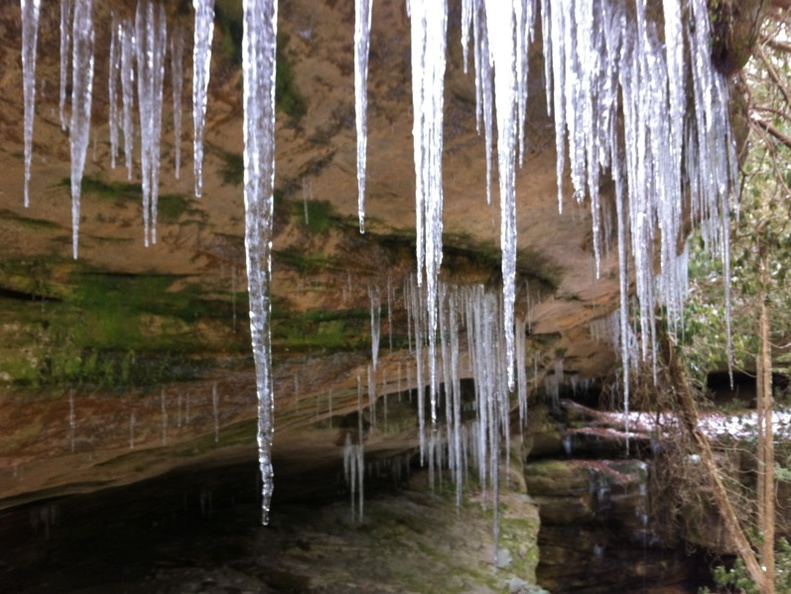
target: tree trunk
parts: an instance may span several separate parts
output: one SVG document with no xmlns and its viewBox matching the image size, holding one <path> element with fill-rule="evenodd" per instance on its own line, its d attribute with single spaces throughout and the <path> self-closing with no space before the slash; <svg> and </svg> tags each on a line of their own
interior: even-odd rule
<svg viewBox="0 0 791 594">
<path fill-rule="evenodd" d="M 758 383 L 757 404 L 758 428 L 758 490 L 757 494 L 759 505 L 758 527 L 763 539 L 761 559 L 765 570 L 765 583 L 760 592 L 768 594 L 774 594 L 775 555 L 774 550 L 775 533 L 774 476 L 773 416 L 771 361 L 771 349 L 769 327 L 769 311 L 764 291 L 760 295 L 759 324 L 760 354 L 757 358 Z M 761 272 L 764 277 L 768 276 L 766 262 L 762 261 Z"/>
<path fill-rule="evenodd" d="M 667 365 L 681 414 L 681 424 L 690 436 L 698 451 L 705 473 L 709 479 L 713 498 L 733 547 L 742 559 L 751 578 L 762 593 L 766 593 L 766 576 L 748 540 L 729 498 L 708 439 L 699 428 L 697 408 L 684 367 L 678 361 L 675 355 L 675 347 L 670 336 L 666 332 L 659 330 L 659 339 Z"/>
</svg>

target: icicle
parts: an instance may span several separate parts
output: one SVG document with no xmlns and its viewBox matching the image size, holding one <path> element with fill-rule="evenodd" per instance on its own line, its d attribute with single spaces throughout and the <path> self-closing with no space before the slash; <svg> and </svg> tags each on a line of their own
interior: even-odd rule
<svg viewBox="0 0 791 594">
<path fill-rule="evenodd" d="M 475 0 L 475 6 L 473 14 L 474 52 L 476 75 L 476 123 L 479 134 L 482 119 L 484 126 L 484 137 L 486 168 L 486 192 L 487 204 L 491 204 L 492 152 L 493 124 L 492 112 L 494 103 L 492 83 L 492 71 L 486 22 L 485 5 L 483 0 Z"/>
<path fill-rule="evenodd" d="M 504 299 L 503 326 L 506 342 L 507 374 L 509 387 L 514 388 L 514 313 L 516 270 L 516 236 L 515 157 L 518 131 L 517 112 L 518 98 L 514 92 L 518 89 L 516 48 L 513 38 L 517 25 L 513 6 L 498 0 L 486 0 L 488 34 L 492 61 L 494 65 L 496 106 L 498 133 L 498 164 L 499 176 L 503 293 Z"/>
<path fill-rule="evenodd" d="M 357 145 L 358 212 L 360 233 L 364 233 L 365 227 L 364 222 L 365 216 L 364 203 L 366 180 L 367 124 L 367 84 L 371 21 L 371 0 L 355 0 L 355 31 L 354 35 L 355 57 L 355 102 Z"/>
<path fill-rule="evenodd" d="M 303 203 L 304 221 L 306 226 L 309 226 L 309 209 L 308 204 L 310 200 L 311 196 L 310 183 L 305 181 L 305 178 L 303 178 L 302 183 L 302 193 Z"/>
<path fill-rule="evenodd" d="M 389 273 L 387 279 L 387 318 L 388 324 L 389 346 L 389 350 L 393 352 L 393 333 L 392 310 L 392 306 L 395 300 L 394 290 L 392 284 L 392 279 Z"/>
<path fill-rule="evenodd" d="M 203 146 L 207 101 L 207 93 L 210 74 L 211 52 L 214 24 L 214 0 L 193 0 L 193 5 L 195 12 L 193 60 L 193 104 L 195 196 L 199 198 L 202 194 L 203 184 L 202 170 L 203 160 Z M 263 0 L 248 0 L 246 5 L 251 9 L 255 6 L 261 5 Z M 266 8 L 276 12 L 277 5 Z M 269 0 L 269 4 L 277 0 Z"/>
<path fill-rule="evenodd" d="M 381 321 L 381 308 L 379 290 L 377 286 L 369 286 L 370 310 L 371 336 L 372 360 L 372 365 L 375 373 L 378 361 L 378 354 L 380 341 Z"/>
<path fill-rule="evenodd" d="M 156 243 L 156 228 L 160 157 L 163 79 L 164 75 L 164 58 L 166 47 L 166 24 L 164 8 L 161 4 L 155 5 L 151 1 L 138 3 L 136 17 L 137 82 L 141 136 L 142 189 L 143 197 L 144 242 L 147 247 L 151 243 Z"/>
<path fill-rule="evenodd" d="M 527 386 L 525 336 L 526 332 L 526 325 L 523 318 L 516 324 L 515 360 L 517 375 L 518 404 L 519 408 L 520 432 L 526 427 L 527 415 Z"/>
<path fill-rule="evenodd" d="M 36 75 L 36 59 L 39 17 L 40 9 L 40 0 L 20 0 L 22 15 L 22 58 L 23 80 L 24 110 L 24 148 L 25 170 L 24 197 L 24 206 L 29 207 L 29 185 L 31 172 L 33 128 L 35 113 Z"/>
<path fill-rule="evenodd" d="M 375 430 L 376 424 L 376 412 L 377 394 L 374 368 L 370 364 L 367 367 L 367 388 L 369 400 L 371 431 Z"/>
<path fill-rule="evenodd" d="M 277 20 L 277 0 L 244 0 L 244 31 L 243 54 L 244 92 L 244 138 L 246 231 L 245 236 L 250 313 L 251 338 L 256 370 L 259 421 L 258 427 L 259 464 L 262 477 L 262 523 L 267 525 L 273 485 L 273 473 L 271 455 L 274 398 L 272 388 L 269 284 L 271 279 L 271 246 L 273 211 L 274 172 L 275 76 Z"/>
<path fill-rule="evenodd" d="M 121 24 L 121 67 L 122 109 L 122 121 L 124 136 L 124 147 L 125 163 L 127 170 L 127 179 L 132 180 L 134 129 L 133 109 L 134 111 L 135 79 L 134 62 L 136 54 L 136 43 L 134 31 L 134 25 L 130 19 L 124 19 Z"/>
<path fill-rule="evenodd" d="M 175 159 L 175 170 L 174 175 L 176 179 L 180 179 L 181 153 L 182 121 L 183 66 L 184 38 L 184 30 L 180 27 L 176 27 L 173 32 L 171 39 L 171 67 L 173 114 Z"/>
<path fill-rule="evenodd" d="M 108 64 L 108 91 L 109 113 L 109 122 L 111 167 L 115 168 L 118 155 L 118 134 L 120 126 L 118 107 L 118 82 L 120 74 L 121 64 L 121 50 L 120 50 L 122 30 L 116 14 L 113 11 L 112 18 L 110 53 Z"/>
<path fill-rule="evenodd" d="M 90 136 L 93 73 L 94 65 L 94 34 L 92 16 L 92 0 L 76 0 L 73 22 L 72 110 L 71 114 L 70 135 L 73 244 L 73 258 L 77 260 L 79 231 L 81 184 Z"/>
<path fill-rule="evenodd" d="M 412 74 L 414 120 L 413 129 L 416 182 L 416 197 L 418 280 L 420 286 L 425 270 L 428 320 L 430 395 L 432 399 L 432 425 L 436 425 L 436 356 L 435 349 L 437 325 L 437 286 L 442 257 L 442 213 L 443 197 L 442 174 L 443 130 L 443 101 L 446 43 L 447 6 L 445 1 L 421 0 L 411 3 Z"/>
<path fill-rule="evenodd" d="M 68 125 L 65 110 L 67 95 L 68 80 L 72 44 L 71 39 L 73 8 L 73 0 L 61 0 L 60 7 L 60 76 L 59 99 L 59 114 L 62 131 L 66 131 Z"/>
</svg>

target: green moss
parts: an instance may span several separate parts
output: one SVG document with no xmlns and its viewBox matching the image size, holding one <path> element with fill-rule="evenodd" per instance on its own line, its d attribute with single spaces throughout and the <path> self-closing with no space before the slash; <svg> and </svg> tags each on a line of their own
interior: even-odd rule
<svg viewBox="0 0 791 594">
<path fill-rule="evenodd" d="M 302 274 L 314 273 L 336 264 L 335 259 L 327 256 L 322 253 L 309 254 L 296 248 L 290 248 L 282 250 L 273 250 L 273 258 L 275 265 L 282 265 L 297 271 Z"/>
<path fill-rule="evenodd" d="M 215 13 L 215 25 L 218 31 L 217 39 L 219 43 L 219 54 L 234 65 L 241 65 L 242 61 L 243 26 L 243 13 L 241 0 L 216 0 L 214 9 Z"/>
<path fill-rule="evenodd" d="M 121 275 L 88 268 L 83 264 L 20 260 L 0 263 L 0 286 L 8 287 L 1 304 L 8 320 L 14 320 L 8 325 L 0 355 L 0 381 L 27 386 L 73 385 L 107 387 L 153 384 L 162 381 L 174 381 L 198 377 L 213 364 L 211 359 L 201 359 L 197 354 L 215 349 L 194 322 L 198 320 L 217 320 L 219 327 L 228 326 L 228 334 L 221 337 L 222 344 L 217 346 L 223 353 L 246 352 L 249 348 L 245 332 L 232 333 L 230 326 L 233 306 L 230 292 L 209 297 L 190 285 L 182 286 L 181 277 L 162 275 Z M 61 267 L 59 275 L 68 278 L 68 285 L 55 283 L 52 279 L 55 266 Z M 247 310 L 244 297 L 237 296 L 239 318 L 243 318 Z M 48 295 L 57 295 L 57 300 L 51 300 Z"/>
<path fill-rule="evenodd" d="M 178 222 L 182 215 L 188 211 L 189 207 L 189 199 L 183 195 L 177 194 L 165 194 L 158 197 L 157 213 L 159 222 L 167 224 L 174 224 Z"/>
<path fill-rule="evenodd" d="M 142 198 L 142 190 L 140 184 L 124 182 L 109 182 L 103 179 L 99 176 L 85 175 L 82 180 L 81 188 L 83 194 L 90 194 L 98 198 L 104 199 L 113 200 L 119 203 L 130 201 L 140 202 Z M 71 187 L 71 179 L 67 177 L 61 181 L 61 185 L 67 187 Z"/>
<path fill-rule="evenodd" d="M 7 209 L 0 209 L 0 218 L 6 220 L 15 222 L 31 230 L 57 230 L 65 228 L 62 225 L 45 219 L 37 219 L 21 216 Z"/>
<path fill-rule="evenodd" d="M 297 88 L 293 66 L 284 53 L 290 39 L 287 34 L 278 33 L 277 40 L 275 94 L 276 107 L 298 122 L 307 111 L 307 102 Z"/>
<path fill-rule="evenodd" d="M 89 194 L 100 199 L 112 200 L 119 205 L 129 202 L 140 203 L 142 199 L 142 188 L 140 184 L 123 182 L 109 182 L 98 176 L 87 175 L 82 179 L 82 194 Z M 157 210 L 159 222 L 170 224 L 177 223 L 182 215 L 189 210 L 189 200 L 186 196 L 179 194 L 164 194 L 158 196 Z M 69 188 L 71 183 L 70 178 L 64 178 L 60 184 Z"/>
<path fill-rule="evenodd" d="M 341 224 L 341 218 L 332 204 L 327 201 L 315 200 L 311 200 L 306 202 L 292 202 L 292 216 L 305 222 L 305 211 L 307 208 L 307 221 L 306 225 L 309 230 L 314 233 L 326 233 L 332 226 Z"/>
<path fill-rule="evenodd" d="M 370 332 L 368 328 L 370 321 L 370 311 L 360 309 L 340 311 L 311 309 L 303 312 L 292 312 L 276 309 L 272 316 L 272 340 L 274 349 L 292 352 L 328 351 L 332 352 L 362 349 L 370 346 Z"/>
<path fill-rule="evenodd" d="M 222 153 L 223 164 L 220 170 L 220 175 L 224 184 L 238 186 L 244 182 L 244 159 L 242 154 L 227 152 Z"/>
</svg>

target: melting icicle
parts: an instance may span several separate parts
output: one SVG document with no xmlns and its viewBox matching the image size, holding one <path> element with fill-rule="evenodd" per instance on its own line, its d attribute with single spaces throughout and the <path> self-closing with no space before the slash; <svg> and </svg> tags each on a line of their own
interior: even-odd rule
<svg viewBox="0 0 791 594">
<path fill-rule="evenodd" d="M 276 54 L 277 0 L 244 0 L 243 72 L 244 76 L 244 135 L 245 187 L 244 192 L 246 219 L 245 239 L 250 307 L 251 338 L 256 370 L 258 405 L 258 431 L 259 465 L 262 477 L 262 523 L 267 525 L 273 485 L 273 471 L 271 457 L 274 400 L 272 388 L 269 284 L 271 277 L 271 243 L 273 215 L 275 98 L 274 93 Z"/>
<path fill-rule="evenodd" d="M 214 19 L 214 0 L 193 0 L 193 5 L 195 12 L 193 60 L 193 105 L 195 194 L 198 198 L 202 196 L 203 182 L 202 172 L 204 131 L 207 105 L 207 93 L 210 75 L 211 47 L 213 37 Z M 250 11 L 262 2 L 254 0 L 250 0 L 246 5 Z M 277 11 L 277 6 L 268 9 Z"/>
<path fill-rule="evenodd" d="M 180 27 L 176 27 L 171 37 L 171 69 L 174 137 L 175 163 L 174 177 L 180 180 L 181 154 L 182 120 L 183 69 L 184 37 L 184 30 Z"/>
<path fill-rule="evenodd" d="M 364 234 L 364 203 L 366 180 L 367 124 L 367 84 L 371 21 L 371 0 L 355 0 L 355 31 L 354 35 L 355 57 L 355 102 L 357 145 L 358 210 L 360 232 Z"/>
<path fill-rule="evenodd" d="M 94 65 L 94 33 L 92 15 L 92 0 L 76 0 L 74 11 L 73 26 L 72 106 L 70 130 L 72 219 L 73 235 L 73 257 L 76 261 L 78 255 L 81 185 L 90 136 L 93 73 Z"/>
<path fill-rule="evenodd" d="M 29 187 L 32 152 L 33 127 L 35 114 L 36 74 L 36 59 L 39 17 L 40 9 L 40 0 L 20 0 L 22 15 L 22 59 L 24 106 L 24 148 L 25 170 L 24 197 L 24 206 L 29 207 Z"/>
</svg>

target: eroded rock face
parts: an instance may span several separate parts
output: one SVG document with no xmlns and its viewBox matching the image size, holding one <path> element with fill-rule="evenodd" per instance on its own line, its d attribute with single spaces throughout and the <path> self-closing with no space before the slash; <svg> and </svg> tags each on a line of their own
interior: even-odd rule
<svg viewBox="0 0 791 594">
<path fill-rule="evenodd" d="M 469 503 L 457 510 L 452 493 L 431 492 L 424 470 L 399 481 L 397 491 L 372 479 L 362 521 L 352 517 L 348 498 L 279 503 L 273 511 L 271 526 L 263 528 L 250 520 L 257 516 L 256 464 L 248 462 L 217 467 L 196 465 L 134 485 L 0 512 L 0 540 L 16 543 L 4 556 L 2 571 L 4 586 L 14 591 L 103 591 L 124 589 L 151 592 L 295 592 L 321 594 L 419 592 L 545 594 L 536 584 L 538 515 L 535 504 L 523 495 L 504 491 L 502 500 L 504 512 L 496 564 L 491 512 L 479 505 L 471 491 Z"/>
<path fill-rule="evenodd" d="M 623 434 L 601 432 L 595 440 L 589 436 L 578 450 L 572 446 L 579 429 L 569 429 L 569 418 L 580 418 L 580 408 L 567 401 L 563 411 L 556 411 L 553 421 L 546 412 L 536 411 L 540 420 L 534 426 L 538 435 L 556 434 L 555 448 L 546 447 L 550 440 L 541 440 L 543 447 L 528 457 L 524 472 L 528 491 L 539 507 L 541 523 L 539 534 L 540 560 L 537 572 L 539 583 L 551 591 L 593 593 L 643 591 L 648 587 L 670 592 L 696 579 L 699 559 L 689 554 L 679 536 L 655 524 L 657 502 L 651 479 L 653 460 L 624 459 Z M 639 451 L 638 440 L 632 442 L 632 452 Z"/>
<path fill-rule="evenodd" d="M 144 248 L 138 170 L 129 181 L 123 168 L 109 169 L 107 75 L 110 12 L 130 16 L 132 0 L 96 2 L 97 54 L 91 149 L 85 174 L 79 262 L 71 262 L 68 139 L 58 123 L 58 12 L 45 3 L 39 36 L 38 90 L 30 209 L 22 206 L 23 163 L 19 7 L 11 2 L 0 5 L 0 189 L 0 304 L 4 311 L 0 349 L 0 508 L 66 494 L 139 481 L 195 461 L 223 467 L 254 458 L 254 390 L 246 315 L 241 174 L 242 132 L 240 72 L 234 53 L 234 3 L 220 1 L 209 97 L 203 199 L 193 199 L 187 81 L 184 91 L 185 136 L 174 141 L 170 102 L 165 102 L 158 244 Z M 335 492 L 346 418 L 357 410 L 357 386 L 370 364 L 369 286 L 377 286 L 383 296 L 392 288 L 392 318 L 383 312 L 382 343 L 376 382 L 390 398 L 390 424 L 370 434 L 365 451 L 374 458 L 414 451 L 417 442 L 415 404 L 408 404 L 408 391 L 417 387 L 408 340 L 403 285 L 414 269 L 414 177 L 408 16 L 402 0 L 380 0 L 374 7 L 369 83 L 367 233 L 362 237 L 355 227 L 357 217 L 352 63 L 353 1 L 286 0 L 280 3 L 280 71 L 290 73 L 278 116 L 273 298 L 276 503 Z M 601 377 L 612 368 L 613 353 L 591 335 L 590 323 L 615 309 L 618 292 L 614 257 L 603 258 L 600 279 L 595 279 L 588 208 L 568 199 L 563 216 L 558 214 L 553 123 L 547 114 L 540 52 L 532 48 L 526 163 L 517 173 L 519 272 L 517 313 L 529 319 L 529 353 L 537 371 L 531 378 L 535 385 Z M 454 2 L 450 19 L 445 129 L 445 282 L 498 284 L 499 208 L 486 204 L 484 145 L 476 133 L 473 79 L 464 74 L 459 39 L 459 5 Z M 609 481 L 611 495 L 639 504 L 639 469 L 621 471 L 602 463 L 597 466 L 562 465 L 566 486 L 550 482 L 580 518 L 596 523 L 602 502 L 590 490 L 591 475 Z M 611 574 L 612 537 L 596 532 L 573 555 L 580 564 L 602 545 L 601 575 Z M 546 499 L 547 526 L 563 540 L 565 511 Z M 563 448 L 562 438 L 548 432 L 530 437 L 534 452 Z M 186 3 L 168 3 L 169 19 L 191 30 L 191 10 Z M 618 512 L 628 534 L 647 534 L 626 511 Z M 176 141 L 182 149 L 182 179 L 172 176 Z M 517 542 L 510 559 L 533 558 L 530 546 Z M 504 517 L 504 539 L 510 521 L 521 522 L 521 514 Z"/>
<path fill-rule="evenodd" d="M 23 163 L 19 7 L 8 4 L 0 8 L 0 49 L 4 65 L 0 107 L 0 172 L 5 184 L 0 197 L 0 285 L 5 315 L 0 353 L 0 377 L 8 394 L 0 403 L 15 429 L 2 437 L 3 498 L 64 485 L 67 475 L 44 467 L 59 457 L 83 472 L 135 449 L 187 447 L 201 456 L 205 449 L 190 443 L 214 435 L 214 416 L 222 429 L 254 415 L 246 314 L 241 174 L 242 130 L 240 71 L 235 55 L 237 6 L 219 2 L 207 120 L 204 198 L 192 198 L 189 80 L 184 87 L 181 180 L 172 176 L 175 156 L 171 104 L 165 100 L 158 244 L 144 248 L 137 157 L 131 182 L 124 167 L 109 168 L 107 62 L 111 11 L 128 18 L 135 3 L 119 0 L 96 4 L 96 57 L 92 138 L 84 180 L 79 262 L 70 261 L 70 232 L 68 138 L 58 123 L 59 45 L 58 12 L 44 5 L 39 33 L 38 86 L 30 208 L 22 207 Z M 382 352 L 376 380 L 386 393 L 415 387 L 416 374 L 410 374 L 403 283 L 414 270 L 414 188 L 408 20 L 401 0 L 381 1 L 374 11 L 369 85 L 367 234 L 356 231 L 356 190 L 352 60 L 353 3 L 292 0 L 280 3 L 280 69 L 286 78 L 278 112 L 273 298 L 273 330 L 276 406 L 275 456 L 288 457 L 298 441 L 301 459 L 339 452 L 335 432 L 313 429 L 355 409 L 357 377 L 366 378 L 370 354 L 369 286 L 392 298 L 392 317 L 383 315 Z M 566 376 L 595 377 L 609 369 L 613 355 L 590 337 L 589 322 L 614 308 L 617 292 L 611 260 L 604 261 L 600 281 L 593 278 L 587 209 L 570 200 L 563 217 L 557 213 L 552 122 L 547 116 L 540 51 L 532 50 L 527 154 L 517 179 L 519 245 L 517 314 L 530 318 L 530 355 L 542 375 L 562 358 Z M 459 39 L 459 5 L 453 4 L 450 17 L 445 146 L 445 282 L 498 284 L 499 208 L 485 204 L 484 142 L 476 134 L 473 79 L 464 74 Z M 190 7 L 168 5 L 169 22 L 192 31 Z M 200 423 L 183 419 L 188 398 L 204 410 Z M 96 480 L 133 480 L 126 465 L 114 479 L 106 464 Z M 145 476 L 157 464 L 147 461 L 134 465 L 133 477 Z M 394 449 L 415 445 L 413 437 L 392 436 Z M 24 487 L 13 477 L 46 458 L 28 473 Z M 220 412 L 213 412 L 212 389 L 218 384 Z"/>
</svg>

